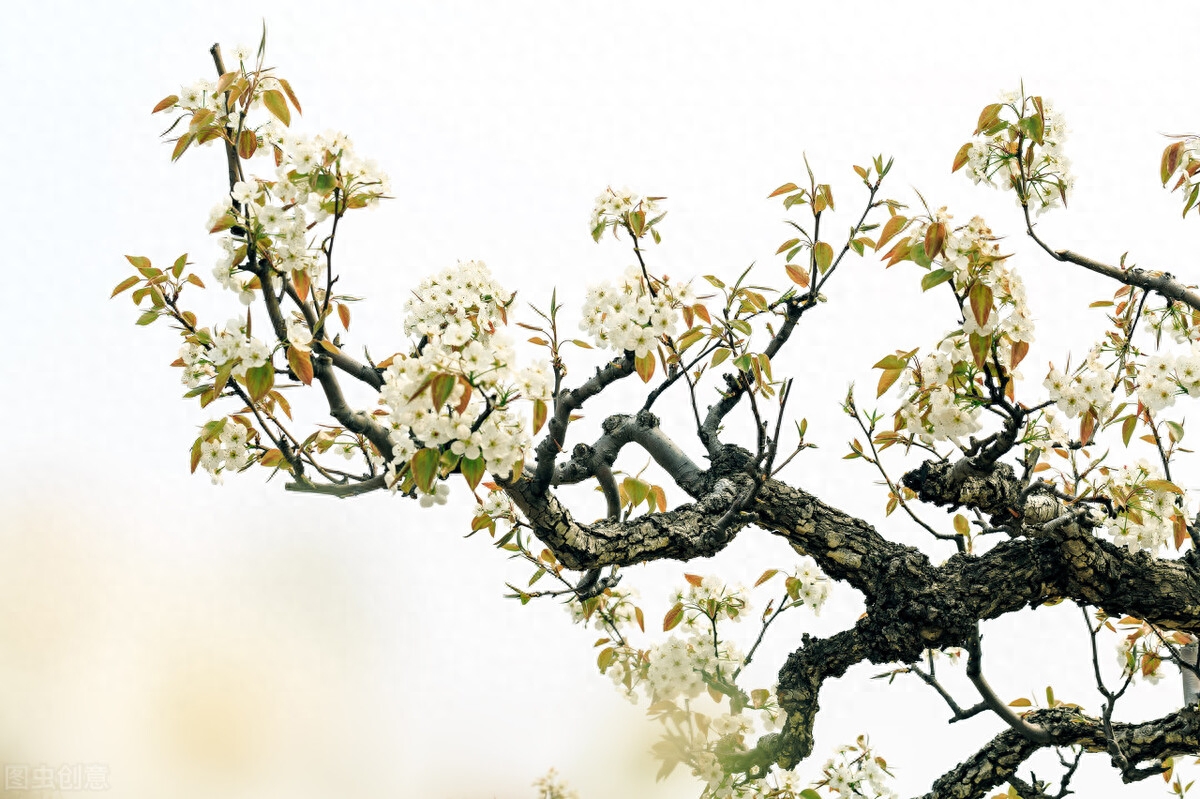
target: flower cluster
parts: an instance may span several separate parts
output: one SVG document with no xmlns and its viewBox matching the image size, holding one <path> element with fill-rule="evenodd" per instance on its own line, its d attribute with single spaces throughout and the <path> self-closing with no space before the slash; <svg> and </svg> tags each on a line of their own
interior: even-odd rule
<svg viewBox="0 0 1200 799">
<path fill-rule="evenodd" d="M 280 155 L 274 181 L 254 178 L 236 182 L 228 198 L 213 208 L 208 218 L 208 229 L 216 232 L 236 227 L 249 232 L 257 256 L 271 264 L 273 288 L 279 292 L 282 276 L 301 273 L 305 283 L 322 279 L 327 264 L 320 247 L 309 242 L 310 228 L 349 209 L 373 206 L 388 192 L 388 179 L 373 162 L 355 155 L 352 143 L 344 134 L 330 132 L 313 137 L 291 134 L 274 119 L 261 126 L 258 135 Z M 221 286 L 238 293 L 244 305 L 253 301 L 254 277 L 239 268 L 247 254 L 247 235 L 222 237 L 223 253 L 212 273 Z M 257 152 L 268 152 L 271 148 L 264 147 Z"/>
<path fill-rule="evenodd" d="M 805 556 L 789 578 L 787 587 L 789 595 L 795 600 L 801 602 L 812 610 L 814 615 L 818 615 L 829 594 L 832 581 L 822 573 L 814 560 L 810 557 Z"/>
<path fill-rule="evenodd" d="M 653 701 L 674 699 L 679 696 L 694 698 L 705 690 L 706 678 L 727 677 L 742 664 L 743 656 L 739 649 L 729 641 L 714 642 L 712 630 L 693 629 L 686 638 L 674 636 L 650 650 L 646 687 Z"/>
<path fill-rule="evenodd" d="M 521 371 L 511 367 L 516 360 L 512 340 L 498 331 L 514 298 L 496 283 L 483 262 L 469 261 L 422 280 L 406 306 L 405 332 L 421 338 L 413 353 L 395 356 L 385 371 L 381 401 L 390 411 L 386 419 L 393 451 L 390 467 L 393 482 L 421 448 L 439 448 L 472 463 L 482 460 L 487 472 L 506 477 L 524 457 L 530 441 L 525 420 L 514 412 L 513 401 L 520 397 L 545 400 L 549 395 L 548 365 L 539 364 Z"/>
<path fill-rule="evenodd" d="M 1090 409 L 1099 419 L 1107 412 L 1113 403 L 1113 389 L 1116 384 L 1116 377 L 1100 363 L 1098 350 L 1092 350 L 1084 362 L 1069 376 L 1052 366 L 1043 384 L 1047 390 L 1049 399 L 1056 403 L 1057 408 L 1069 418 L 1074 418 Z"/>
<path fill-rule="evenodd" d="M 1190 634 L 1177 631 L 1163 631 L 1139 619 L 1127 616 L 1118 621 L 1123 637 L 1117 644 L 1117 658 L 1124 674 L 1131 677 L 1138 676 L 1152 684 L 1157 684 L 1162 677 L 1161 664 L 1178 654 L 1177 647 L 1187 646 L 1196 642 L 1196 638 Z"/>
<path fill-rule="evenodd" d="M 678 329 L 678 307 L 696 302 L 690 286 L 673 284 L 665 280 L 654 280 L 655 292 L 651 293 L 639 267 L 631 267 L 626 270 L 623 280 L 615 286 L 607 282 L 590 287 L 585 298 L 580 329 L 586 331 L 601 349 L 606 347 L 621 351 L 634 351 L 639 358 L 648 355 L 663 337 L 673 337 Z"/>
<path fill-rule="evenodd" d="M 1200 396 L 1200 345 L 1193 345 L 1189 352 L 1178 356 L 1168 353 L 1150 356 L 1139 371 L 1137 394 L 1139 401 L 1153 413 L 1173 405 L 1178 394 L 1182 391 L 1193 397 Z"/>
<path fill-rule="evenodd" d="M 1185 505 L 1185 499 L 1178 487 L 1164 480 L 1158 467 L 1142 459 L 1132 466 L 1107 471 L 1108 481 L 1104 491 L 1116 504 L 1118 512 L 1116 518 L 1107 523 L 1106 532 L 1113 537 L 1114 543 L 1128 548 L 1131 553 L 1145 550 L 1154 553 L 1171 539 L 1177 515 Z"/>
<path fill-rule="evenodd" d="M 834 756 L 823 766 L 823 779 L 819 784 L 829 789 L 840 799 L 894 799 L 898 796 L 885 783 L 892 775 L 887 769 L 886 761 L 873 753 L 864 737 L 860 736 L 856 745 L 847 745 L 839 748 Z"/>
<path fill-rule="evenodd" d="M 254 454 L 251 448 L 251 430 L 239 422 L 226 419 L 218 435 L 200 442 L 200 452 L 199 465 L 209 474 L 214 485 L 223 483 L 223 472 L 228 470 L 239 471 L 249 466 L 254 460 Z"/>
<path fill-rule="evenodd" d="M 932 218 L 913 221 L 908 233 L 909 251 L 920 250 L 915 258 L 933 270 L 926 278 L 926 287 L 949 281 L 961 302 L 962 325 L 939 341 L 938 348 L 901 376 L 901 390 L 913 389 L 900 409 L 901 427 L 928 441 L 955 440 L 978 431 L 981 410 L 976 386 L 984 362 L 998 361 L 1013 381 L 1021 378 L 1016 369 L 1033 339 L 1034 327 L 1022 280 L 1008 264 L 993 233 L 980 216 L 957 228 L 950 228 L 951 217 L 943 207 Z"/>
<path fill-rule="evenodd" d="M 639 238 L 644 230 L 651 227 L 663 216 L 654 214 L 659 210 L 658 202 L 664 198 L 638 195 L 627 188 L 618 190 L 608 187 L 596 199 L 589 225 L 593 238 L 598 241 L 608 227 L 618 228 L 628 226 Z M 640 219 L 636 216 L 631 219 L 631 214 L 640 215 Z"/>
<path fill-rule="evenodd" d="M 193 389 L 214 377 L 221 367 L 232 365 L 229 373 L 239 380 L 244 380 L 247 369 L 262 367 L 271 362 L 272 351 L 266 343 L 245 333 L 245 322 L 237 317 L 228 321 L 225 327 L 214 334 L 209 344 L 202 344 L 193 337 L 179 350 L 179 358 L 175 363 L 183 368 L 182 382 L 189 388 Z"/>
<path fill-rule="evenodd" d="M 1067 130 L 1062 118 L 1045 98 L 1025 97 L 1015 92 L 1002 92 L 998 102 L 986 107 L 980 115 L 976 140 L 963 146 L 955 163 L 955 170 L 966 165 L 968 176 L 975 182 L 1015 190 L 1019 205 L 1027 205 L 1039 214 L 1064 203 L 1066 195 L 1072 190 L 1074 183 L 1069 161 L 1063 153 L 1061 145 L 1067 139 Z M 1015 119 L 1006 120 L 1009 111 Z"/>
<path fill-rule="evenodd" d="M 579 799 L 578 792 L 570 788 L 568 784 L 560 778 L 556 770 L 552 767 L 544 776 L 535 781 L 533 785 L 537 790 L 536 799 Z"/>
</svg>

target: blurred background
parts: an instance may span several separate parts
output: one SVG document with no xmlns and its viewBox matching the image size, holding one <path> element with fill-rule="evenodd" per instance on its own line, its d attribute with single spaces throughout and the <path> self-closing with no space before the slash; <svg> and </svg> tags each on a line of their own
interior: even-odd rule
<svg viewBox="0 0 1200 799">
<path fill-rule="evenodd" d="M 213 78 L 209 45 L 256 44 L 265 17 L 268 59 L 292 83 L 304 108 L 297 131 L 344 130 L 391 175 L 395 200 L 350 218 L 338 243 L 343 290 L 358 295 L 349 347 L 381 357 L 402 347 L 402 303 L 421 275 L 463 259 L 480 258 L 525 301 L 546 305 L 553 285 L 574 323 L 585 286 L 633 261 L 626 244 L 588 238 L 592 198 L 608 184 L 669 197 L 651 269 L 677 276 L 738 273 L 754 261 L 759 282 L 782 288 L 783 207 L 767 193 L 805 175 L 802 152 L 834 191 L 848 228 L 862 194 L 850 166 L 881 152 L 897 157 L 884 194 L 915 203 L 913 188 L 963 222 L 978 213 L 1010 241 L 1038 317 L 1038 340 L 1026 363 L 1028 389 L 1037 393 L 1045 363 L 1081 355 L 1105 326 L 1101 313 L 1083 310 L 1113 287 L 1040 257 L 1024 242 L 1014 200 L 948 172 L 981 107 L 1019 84 L 1053 99 L 1073 132 L 1066 146 L 1079 179 L 1070 210 L 1044 217 L 1046 239 L 1114 263 L 1121 256 L 1195 280 L 1194 227 L 1157 181 L 1163 134 L 1195 131 L 1200 115 L 1190 90 L 1189 4 L 1158 4 L 1133 13 L 1125 4 L 795 3 L 466 3 L 48 2 L 5 5 L 0 65 L 10 100 L 0 128 L 8 181 L 2 204 L 5 343 L 0 395 L 6 456 L 0 464 L 0 764 L 98 767 L 114 797 L 533 797 L 531 782 L 553 765 L 586 799 L 614 796 L 696 797 L 700 787 L 684 770 L 656 786 L 647 752 L 658 731 L 595 670 L 594 632 L 573 627 L 561 606 L 504 600 L 505 585 L 530 573 L 467 532 L 473 503 L 459 485 L 448 507 L 427 511 L 384 494 L 342 502 L 287 493 L 260 468 L 215 485 L 188 473 L 188 446 L 213 410 L 179 398 L 175 335 L 163 325 L 139 330 L 128 298 L 107 300 L 133 253 L 167 264 L 185 251 L 207 280 L 217 249 L 203 222 L 226 188 L 218 149 L 193 150 L 173 165 L 152 105 L 197 78 Z M 836 409 L 852 380 L 867 407 L 877 358 L 897 348 L 930 347 L 953 323 L 952 310 L 923 294 L 911 263 L 887 271 L 872 257 L 849 263 L 779 371 L 798 377 L 793 408 L 820 447 L 793 461 L 786 476 L 837 505 L 878 522 L 888 537 L 925 545 L 906 521 L 882 518 L 886 496 L 865 464 L 842 460 L 854 424 Z M 799 770 L 812 777 L 835 748 L 864 732 L 894 767 L 901 795 L 923 793 L 934 778 L 1000 731 L 990 717 L 948 726 L 943 704 L 919 682 L 867 680 L 885 667 L 863 664 L 823 689 L 815 756 Z M 1084 630 L 1074 607 L 1062 606 L 985 625 L 988 677 L 1003 697 L 1055 694 L 1095 708 Z M 749 675 L 765 688 L 801 633 L 830 634 L 854 622 L 862 603 L 838 585 L 822 616 L 785 619 Z M 685 569 L 751 583 L 765 568 L 793 566 L 794 553 L 764 535 L 747 533 L 718 558 Z M 627 571 L 624 585 L 638 588 L 652 634 L 685 567 L 657 564 Z M 1094 755 L 1075 783 L 1080 795 L 1159 796 L 1161 782 L 1126 786 Z M 1125 701 L 1129 719 L 1156 716 L 1179 704 L 1177 674 L 1155 689 L 1138 689 Z M 193 306 L 210 325 L 241 310 L 232 296 L 210 288 Z M 580 425 L 580 441 L 637 389 L 626 385 Z M 602 513 L 597 500 L 582 492 L 580 516 Z M 587 374 L 596 359 L 582 356 L 574 375 Z M 937 562 L 951 550 L 925 547 Z"/>
</svg>

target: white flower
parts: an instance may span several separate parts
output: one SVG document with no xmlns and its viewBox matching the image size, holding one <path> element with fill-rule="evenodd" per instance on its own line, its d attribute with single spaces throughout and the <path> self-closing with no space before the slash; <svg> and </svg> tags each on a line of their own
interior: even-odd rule
<svg viewBox="0 0 1200 799">
<path fill-rule="evenodd" d="M 254 201 L 260 191 L 257 182 L 237 181 L 231 191 L 231 195 L 234 201 L 238 202 L 245 205 Z"/>
<path fill-rule="evenodd" d="M 294 317 L 287 320 L 287 337 L 290 345 L 298 350 L 306 352 L 310 351 L 310 345 L 313 339 L 311 331 L 305 321 Z"/>
</svg>

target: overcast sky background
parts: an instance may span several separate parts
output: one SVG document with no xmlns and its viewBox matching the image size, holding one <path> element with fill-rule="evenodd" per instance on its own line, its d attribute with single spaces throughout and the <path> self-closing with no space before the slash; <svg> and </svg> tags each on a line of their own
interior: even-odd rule
<svg viewBox="0 0 1200 799">
<path fill-rule="evenodd" d="M 588 799 L 612 796 L 689 797 L 699 792 L 686 773 L 655 787 L 642 754 L 657 732 L 595 672 L 593 634 L 571 626 L 561 607 L 503 601 L 504 583 L 529 577 L 468 531 L 470 502 L 458 485 L 452 507 L 430 512 L 383 494 L 345 502 L 287 494 L 259 468 L 216 487 L 188 472 L 188 446 L 212 410 L 179 398 L 175 334 L 164 325 L 139 330 L 129 299 L 106 300 L 134 253 L 165 263 L 187 251 L 207 280 L 216 252 L 203 220 L 225 191 L 222 153 L 210 147 L 172 164 L 151 106 L 181 85 L 212 74 L 209 45 L 257 44 L 261 17 L 269 24 L 268 60 L 293 85 L 305 109 L 295 129 L 345 131 L 392 176 L 395 200 L 349 218 L 338 244 L 343 290 L 368 298 L 355 307 L 349 350 L 383 355 L 402 348 L 401 304 L 420 276 L 461 259 L 483 259 L 523 300 L 545 304 L 554 285 L 574 321 L 585 285 L 631 263 L 626 245 L 587 236 L 592 197 L 609 184 L 670 198 L 651 268 L 674 276 L 735 275 L 755 261 L 757 281 L 782 288 L 783 207 L 767 193 L 804 175 L 802 152 L 835 193 L 845 229 L 864 194 L 850 167 L 880 152 L 897 158 L 884 195 L 913 203 L 913 188 L 963 222 L 979 213 L 1011 240 L 1039 327 L 1024 373 L 1035 396 L 1047 363 L 1084 350 L 1105 324 L 1087 305 L 1113 288 L 1037 255 L 1022 238 L 1014 201 L 948 171 L 983 105 L 1019 83 L 1053 100 L 1073 132 L 1066 146 L 1079 179 L 1070 210 L 1044 217 L 1050 243 L 1114 262 L 1120 256 L 1195 281 L 1194 226 L 1156 180 L 1163 134 L 1196 130 L 1200 112 L 1184 88 L 1193 68 L 1184 4 L 1028 3 L 794 3 L 622 2 L 296 3 L 23 3 L 6 7 L 0 62 L 10 100 L 0 131 L 10 183 L 2 202 L 9 284 L 0 297 L 8 330 L 2 399 L 8 453 L 0 471 L 0 762 L 109 762 L 114 795 L 285 796 L 529 797 L 531 781 L 553 765 Z M 789 478 L 838 506 L 880 521 L 885 497 L 865 464 L 841 460 L 852 424 L 836 408 L 851 380 L 873 388 L 872 362 L 896 348 L 930 347 L 953 323 L 952 309 L 920 293 L 916 267 L 851 260 L 777 368 L 798 378 L 793 407 L 820 446 L 789 466 Z M 824 688 L 811 775 L 837 746 L 865 732 L 894 766 L 901 795 L 912 795 L 1002 729 L 990 716 L 947 727 L 942 702 L 920 683 L 867 681 L 882 668 L 865 664 Z M 986 672 L 1002 697 L 1030 696 L 1052 683 L 1060 697 L 1096 708 L 1078 611 L 1065 606 L 985 624 Z M 754 671 L 765 687 L 802 630 L 827 635 L 854 622 L 862 603 L 840 585 L 820 619 L 798 612 Z M 749 532 L 712 563 L 689 563 L 686 570 L 751 581 L 765 568 L 795 562 L 788 547 Z M 626 572 L 655 628 L 684 567 L 661 564 Z M 1076 785 L 1080 795 L 1159 796 L 1161 781 L 1124 788 L 1102 757 L 1090 756 Z M 1169 671 L 1163 685 L 1127 699 L 1129 718 L 1157 716 L 1179 703 L 1178 675 Z M 236 299 L 217 290 L 197 304 L 204 322 L 220 324 L 236 311 Z M 924 543 L 895 516 L 880 527 L 896 539 Z M 585 430 L 620 404 L 589 409 Z"/>
</svg>

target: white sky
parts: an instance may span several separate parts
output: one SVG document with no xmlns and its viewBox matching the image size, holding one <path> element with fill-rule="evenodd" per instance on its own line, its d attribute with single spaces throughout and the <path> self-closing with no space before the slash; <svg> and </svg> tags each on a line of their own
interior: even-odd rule
<svg viewBox="0 0 1200 799">
<path fill-rule="evenodd" d="M 114 797 L 220 788 L 229 796 L 394 795 L 429 797 L 531 797 L 530 782 L 554 764 L 587 799 L 618 795 L 682 797 L 699 793 L 685 776 L 655 787 L 637 759 L 657 732 L 595 672 L 592 634 L 571 627 L 560 607 L 502 601 L 503 582 L 529 576 L 476 538 L 466 540 L 468 505 L 428 512 L 384 495 L 343 502 L 286 494 L 257 469 L 217 487 L 187 472 L 187 449 L 209 411 L 180 399 L 173 332 L 137 329 L 128 299 L 106 301 L 131 252 L 167 263 L 187 251 L 207 279 L 215 251 L 202 222 L 223 191 L 224 161 L 216 148 L 192 152 L 173 166 L 150 107 L 181 84 L 211 75 L 210 44 L 256 44 L 262 15 L 269 25 L 268 60 L 293 84 L 306 110 L 297 130 L 343 129 L 392 176 L 396 198 L 377 211 L 352 215 L 338 244 L 343 289 L 358 295 L 350 351 L 366 343 L 378 357 L 402 347 L 400 306 L 420 275 L 464 258 L 484 259 L 523 300 L 546 303 L 552 286 L 573 312 L 588 281 L 619 273 L 632 259 L 625 245 L 588 238 L 591 199 L 608 183 L 670 198 L 653 266 L 674 276 L 735 274 L 755 261 L 758 281 L 782 287 L 783 208 L 766 194 L 803 174 L 802 152 L 836 193 L 846 228 L 858 197 L 851 167 L 882 151 L 897 158 L 885 195 L 915 202 L 911 186 L 964 221 L 979 212 L 1012 242 L 1040 327 L 1025 370 L 1035 390 L 1046 362 L 1088 346 L 1104 321 L 1082 309 L 1112 288 L 1032 253 L 1011 200 L 948 172 L 981 107 L 1017 83 L 1053 99 L 1073 130 L 1067 149 L 1079 178 L 1071 210 L 1044 218 L 1048 240 L 1113 262 L 1127 249 L 1133 261 L 1195 280 L 1195 263 L 1179 260 L 1195 230 L 1156 180 L 1163 133 L 1194 131 L 1198 110 L 1182 91 L 1193 60 L 1174 32 L 1188 21 L 1183 3 L 1131 14 L 1126 3 L 947 3 L 753 4 L 748 10 L 717 3 L 210 3 L 10 3 L 0 63 L 10 98 L 0 140 L 10 155 L 3 203 L 10 282 L 2 297 L 8 347 L 2 398 L 9 454 L 0 467 L 0 762 L 110 762 Z M 949 308 L 923 296 L 911 264 L 886 271 L 873 258 L 848 263 L 777 369 L 797 376 L 796 408 L 821 446 L 790 467 L 791 480 L 842 507 L 879 520 L 884 499 L 866 465 L 840 460 L 852 431 L 836 405 L 853 379 L 866 406 L 874 361 L 895 348 L 929 347 L 952 323 Z M 1001 729 L 990 717 L 947 727 L 945 706 L 919 683 L 867 681 L 882 668 L 863 664 L 824 689 L 811 774 L 837 745 L 867 731 L 910 796 Z M 1076 610 L 1064 607 L 986 625 L 987 673 L 1003 697 L 1029 696 L 1052 681 L 1059 696 L 1095 707 Z M 790 549 L 749 532 L 715 562 L 686 568 L 751 581 L 767 566 L 791 566 Z M 847 588 L 839 588 L 821 619 L 797 616 L 760 667 L 764 686 L 802 630 L 825 635 L 851 624 L 862 607 Z M 670 563 L 628 572 L 654 625 L 684 568 Z M 1159 796 L 1161 782 L 1125 787 L 1095 755 L 1076 784 L 1079 795 Z M 1133 697 L 1132 718 L 1158 715 L 1178 702 L 1177 675 Z M 233 315 L 235 299 L 210 290 L 208 323 Z M 896 539 L 920 540 L 896 517 L 881 528 Z"/>
</svg>

